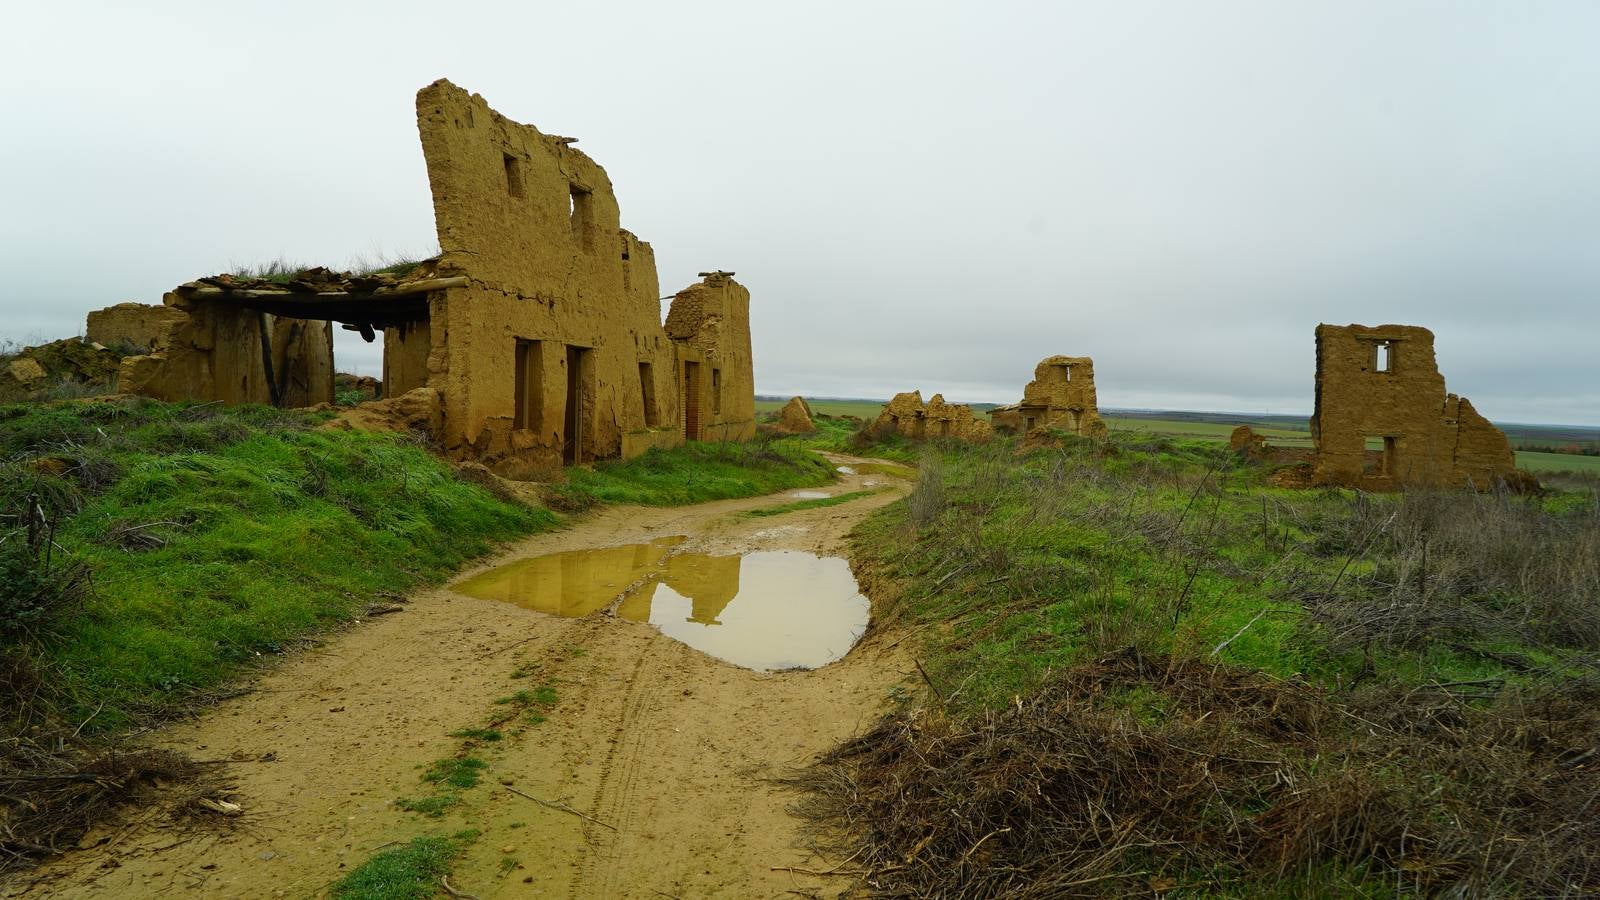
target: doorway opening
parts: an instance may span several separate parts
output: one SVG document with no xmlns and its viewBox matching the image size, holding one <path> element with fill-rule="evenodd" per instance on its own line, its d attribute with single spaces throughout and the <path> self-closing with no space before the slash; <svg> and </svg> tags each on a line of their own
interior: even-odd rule
<svg viewBox="0 0 1600 900">
<path fill-rule="evenodd" d="M 588 370 L 591 364 L 591 349 L 569 345 L 566 349 L 567 382 L 563 438 L 563 461 L 569 465 L 584 462 L 586 453 L 593 454 L 585 448 L 584 433 L 588 418 Z"/>
<path fill-rule="evenodd" d="M 700 440 L 700 367 L 698 362 L 684 362 L 683 375 L 684 436 L 686 440 Z"/>
</svg>

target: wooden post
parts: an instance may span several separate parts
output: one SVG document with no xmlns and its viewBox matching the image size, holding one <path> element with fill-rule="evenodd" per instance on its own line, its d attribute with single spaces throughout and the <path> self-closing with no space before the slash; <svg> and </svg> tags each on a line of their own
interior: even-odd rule
<svg viewBox="0 0 1600 900">
<path fill-rule="evenodd" d="M 272 357 L 272 348 L 266 313 L 258 312 L 257 319 L 259 338 L 262 356 L 264 374 L 268 389 L 270 402 L 275 407 L 281 407 L 281 396 L 274 372 Z"/>
</svg>

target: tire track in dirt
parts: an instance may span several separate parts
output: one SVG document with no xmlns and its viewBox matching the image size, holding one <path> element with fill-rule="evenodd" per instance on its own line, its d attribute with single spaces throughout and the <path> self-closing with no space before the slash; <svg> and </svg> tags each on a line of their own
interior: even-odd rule
<svg viewBox="0 0 1600 900">
<path fill-rule="evenodd" d="M 623 860 L 634 838 L 638 808 L 634 800 L 637 784 L 656 726 L 652 718 L 662 686 L 661 665 L 654 648 L 640 655 L 629 680 L 629 689 L 621 717 L 615 723 L 607 756 L 602 765 L 598 788 L 589 810 L 591 815 L 613 828 L 599 840 L 589 846 L 569 894 L 573 898 L 615 896 Z"/>
</svg>

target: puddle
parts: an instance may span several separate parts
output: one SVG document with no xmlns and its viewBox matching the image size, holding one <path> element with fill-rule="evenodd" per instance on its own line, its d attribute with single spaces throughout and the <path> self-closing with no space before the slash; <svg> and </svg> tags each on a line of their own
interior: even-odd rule
<svg viewBox="0 0 1600 900">
<path fill-rule="evenodd" d="M 915 470 L 909 467 L 892 464 L 869 463 L 856 466 L 857 474 L 876 474 L 905 479 L 911 479 L 915 477 Z"/>
<path fill-rule="evenodd" d="M 846 465 L 841 465 L 836 467 L 836 471 L 841 474 L 850 475 L 854 475 L 858 473 L 854 467 Z"/>
<path fill-rule="evenodd" d="M 830 493 L 824 491 L 810 490 L 797 490 L 787 493 L 787 497 L 798 500 L 823 499 L 830 497 Z"/>
<path fill-rule="evenodd" d="M 558 553 L 515 562 L 466 579 L 451 588 L 468 596 L 508 602 L 549 614 L 582 617 L 605 608 L 627 591 L 616 611 L 622 618 L 651 624 L 665 634 L 711 656 L 754 670 L 814 668 L 842 658 L 867 629 L 870 604 L 860 592 L 845 559 L 794 551 L 762 551 L 721 557 L 698 553 L 670 553 L 686 539 L 680 535 L 637 545 Z"/>
</svg>

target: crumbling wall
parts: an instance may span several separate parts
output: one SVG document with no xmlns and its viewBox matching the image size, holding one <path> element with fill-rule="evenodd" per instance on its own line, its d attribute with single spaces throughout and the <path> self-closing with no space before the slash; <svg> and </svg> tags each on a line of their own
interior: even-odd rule
<svg viewBox="0 0 1600 900">
<path fill-rule="evenodd" d="M 753 368 L 749 322 L 749 291 L 732 279 L 732 272 L 702 273 L 702 281 L 675 294 L 663 329 L 674 344 L 680 390 L 680 408 L 685 411 L 684 436 L 692 440 L 746 440 L 756 431 Z M 692 409 L 696 414 L 692 423 L 688 414 Z"/>
<path fill-rule="evenodd" d="M 881 436 L 896 434 L 912 439 L 945 438 L 977 442 L 989 439 L 992 435 L 990 424 L 974 414 L 969 405 L 947 403 L 941 394 L 935 394 L 926 404 L 922 401 L 920 390 L 898 394 L 888 402 L 870 427 L 871 433 Z"/>
<path fill-rule="evenodd" d="M 784 432 L 798 434 L 816 432 L 812 411 L 804 397 L 796 396 L 786 402 L 779 415 L 778 428 Z"/>
<path fill-rule="evenodd" d="M 565 139 L 510 120 L 491 109 L 483 98 L 441 80 L 418 92 L 418 124 L 431 185 L 440 247 L 440 272 L 465 274 L 469 281 L 433 306 L 427 382 L 444 397 L 442 442 L 453 455 L 492 461 L 513 458 L 536 467 L 637 453 L 694 439 L 741 439 L 754 434 L 755 424 L 747 291 L 726 273 L 714 273 L 679 294 L 672 307 L 673 337 L 662 326 L 659 286 L 651 246 L 622 228 L 613 187 L 604 169 Z"/>
<path fill-rule="evenodd" d="M 279 317 L 237 306 L 193 297 L 183 288 L 164 296 L 165 307 L 118 311 L 100 320 L 106 328 L 157 323 L 151 331 L 151 353 L 123 358 L 119 375 L 119 390 L 170 401 L 193 400 L 234 404 L 253 403 L 300 407 L 333 402 L 332 330 L 329 322 Z M 269 383 L 263 355 L 262 330 L 267 334 L 273 382 Z"/>
<path fill-rule="evenodd" d="M 168 332 L 188 318 L 182 311 L 168 306 L 125 302 L 88 313 L 84 340 L 122 351 L 138 351 L 147 353 L 164 345 Z"/>
<path fill-rule="evenodd" d="M 1098 411 L 1093 362 L 1090 357 L 1058 356 L 1047 357 L 1036 365 L 1034 379 L 1025 386 L 1023 398 L 1019 403 L 990 410 L 991 423 L 997 429 L 1041 438 L 1053 430 L 1086 437 L 1101 437 L 1106 429 Z"/>
<path fill-rule="evenodd" d="M 1485 487 L 1501 480 L 1522 483 L 1508 439 L 1461 398 L 1447 393 L 1436 363 L 1432 331 L 1415 325 L 1337 326 L 1322 324 L 1316 330 L 1316 374 L 1315 405 L 1311 428 L 1316 449 L 1313 479 L 1318 484 L 1342 484 L 1374 490 L 1394 490 L 1405 484 Z"/>
</svg>

